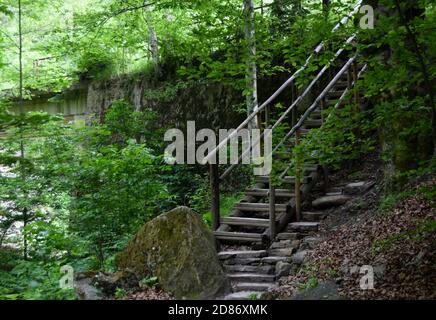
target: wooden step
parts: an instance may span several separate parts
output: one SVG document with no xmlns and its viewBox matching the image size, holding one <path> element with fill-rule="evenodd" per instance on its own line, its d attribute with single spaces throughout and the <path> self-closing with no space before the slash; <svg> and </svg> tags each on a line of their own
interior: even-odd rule
<svg viewBox="0 0 436 320">
<path fill-rule="evenodd" d="M 261 243 L 262 241 L 262 234 L 254 233 L 229 232 L 221 231 L 214 231 L 214 234 L 217 240 L 227 241 L 238 242 L 244 242 L 244 243 L 248 242 Z"/>
<path fill-rule="evenodd" d="M 329 92 L 328 91 L 327 96 L 330 98 L 335 98 L 337 99 L 341 97 L 343 93 L 343 91 L 333 91 L 333 90 Z"/>
<path fill-rule="evenodd" d="M 232 273 L 227 275 L 227 276 L 231 281 L 246 282 L 258 282 L 256 283 L 274 282 L 276 276 L 268 274 L 252 273 Z"/>
<path fill-rule="evenodd" d="M 267 176 L 256 176 L 256 182 L 259 183 L 269 184 L 269 177 Z M 282 181 L 285 183 L 295 183 L 295 177 L 293 176 L 287 176 L 282 179 Z M 303 183 L 307 183 L 308 181 L 307 177 L 305 177 L 302 182 Z"/>
<path fill-rule="evenodd" d="M 304 126 L 307 128 L 320 128 L 322 126 L 323 122 L 321 119 L 313 120 L 314 119 L 309 119 L 304 122 Z"/>
<path fill-rule="evenodd" d="M 250 218 L 242 217 L 227 217 L 221 219 L 221 223 L 223 224 L 232 225 L 245 226 L 254 227 L 267 228 L 271 225 L 269 219 Z"/>
<path fill-rule="evenodd" d="M 269 203 L 240 203 L 235 206 L 235 209 L 240 211 L 259 212 L 268 212 L 269 210 Z M 286 208 L 288 206 L 285 204 L 276 204 L 275 207 L 276 212 L 286 212 Z"/>
<path fill-rule="evenodd" d="M 300 129 L 300 132 L 302 136 L 307 135 L 310 131 L 310 129 L 305 128 L 301 128 L 303 129 Z"/>
<path fill-rule="evenodd" d="M 269 194 L 269 189 L 248 189 L 245 191 L 245 195 L 249 196 L 260 197 L 268 196 Z M 276 189 L 275 192 L 275 196 L 277 197 L 290 198 L 295 196 L 295 194 L 293 191 L 286 189 Z"/>
<path fill-rule="evenodd" d="M 322 117 L 322 111 L 320 110 L 316 110 L 314 111 L 310 114 L 310 118 L 308 119 L 321 119 Z"/>
</svg>

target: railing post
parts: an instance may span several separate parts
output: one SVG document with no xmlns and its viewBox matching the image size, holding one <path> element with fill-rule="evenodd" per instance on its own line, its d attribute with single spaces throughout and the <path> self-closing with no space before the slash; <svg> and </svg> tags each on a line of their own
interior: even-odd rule
<svg viewBox="0 0 436 320">
<path fill-rule="evenodd" d="M 350 92 L 352 90 L 353 76 L 351 66 L 349 66 L 347 70 L 347 87 Z M 353 100 L 352 97 L 350 97 L 349 104 L 352 104 Z"/>
<path fill-rule="evenodd" d="M 268 105 L 267 107 L 266 105 L 265 112 L 265 128 L 269 128 L 268 127 L 270 124 L 270 105 Z"/>
<path fill-rule="evenodd" d="M 327 109 L 327 104 L 326 99 L 324 96 L 321 100 L 321 120 L 324 121 L 323 112 L 323 111 Z"/>
<path fill-rule="evenodd" d="M 358 71 L 357 64 L 355 61 L 352 66 L 353 77 L 354 85 L 354 96 L 356 111 L 358 111 L 360 107 L 359 94 L 357 86 L 358 75 Z"/>
<path fill-rule="evenodd" d="M 215 231 L 219 228 L 220 224 L 220 198 L 219 181 L 219 177 L 218 164 L 210 164 L 210 175 L 211 197 L 211 207 L 212 223 L 212 227 L 213 231 Z"/>
<path fill-rule="evenodd" d="M 301 172 L 300 167 L 300 163 L 296 162 L 295 186 L 295 196 L 296 216 L 296 220 L 299 221 L 301 220 L 301 183 L 300 176 Z M 300 129 L 297 129 L 295 133 L 295 144 L 299 146 L 300 140 Z"/>
<path fill-rule="evenodd" d="M 270 175 L 269 186 L 269 203 L 270 223 L 270 240 L 274 239 L 276 235 L 276 221 L 275 202 L 276 202 L 275 197 L 275 190 L 271 176 Z"/>
</svg>

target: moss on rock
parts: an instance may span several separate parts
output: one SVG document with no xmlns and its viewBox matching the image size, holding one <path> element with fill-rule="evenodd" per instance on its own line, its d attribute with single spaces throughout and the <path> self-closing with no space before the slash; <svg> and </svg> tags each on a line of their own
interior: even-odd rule
<svg viewBox="0 0 436 320">
<path fill-rule="evenodd" d="M 157 276 L 160 284 L 164 290 L 173 294 L 176 298 L 205 299 L 212 298 L 224 292 L 228 286 L 226 278 L 217 256 L 214 237 L 199 215 L 186 207 L 179 207 L 156 218 L 144 225 L 141 229 L 133 238 L 125 249 L 117 255 L 115 261 L 117 268 L 122 269 L 128 269 L 143 276 Z"/>
</svg>

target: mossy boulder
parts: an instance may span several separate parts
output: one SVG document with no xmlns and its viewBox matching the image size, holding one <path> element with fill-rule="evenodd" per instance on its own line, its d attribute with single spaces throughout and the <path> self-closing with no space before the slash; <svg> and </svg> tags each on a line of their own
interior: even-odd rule
<svg viewBox="0 0 436 320">
<path fill-rule="evenodd" d="M 227 280 L 218 259 L 213 235 L 204 223 L 199 215 L 186 207 L 179 207 L 156 218 L 145 224 L 142 228 L 131 240 L 125 249 L 116 256 L 115 263 L 118 269 L 130 270 L 144 277 L 149 276 L 155 276 L 159 278 L 159 283 L 165 291 L 171 293 L 178 299 L 210 299 L 224 293 L 228 287 Z"/>
</svg>

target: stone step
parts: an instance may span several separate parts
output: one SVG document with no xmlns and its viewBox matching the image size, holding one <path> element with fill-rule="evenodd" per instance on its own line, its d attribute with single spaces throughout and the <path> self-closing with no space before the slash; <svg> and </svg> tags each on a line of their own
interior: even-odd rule
<svg viewBox="0 0 436 320">
<path fill-rule="evenodd" d="M 269 203 L 240 203 L 235 206 L 235 209 L 240 211 L 257 212 L 269 212 Z M 275 211 L 278 212 L 286 212 L 286 209 L 287 205 L 285 204 L 276 204 L 275 207 Z"/>
<path fill-rule="evenodd" d="M 240 282 L 235 284 L 233 288 L 235 292 L 247 291 L 251 291 L 260 292 L 269 290 L 269 289 L 274 287 L 274 285 L 270 283 L 250 282 Z"/>
<path fill-rule="evenodd" d="M 269 274 L 274 274 L 275 270 L 274 266 L 268 265 L 256 265 L 258 266 L 252 265 L 224 265 L 224 268 L 226 272 L 231 273 L 241 273 L 245 272 L 248 273 Z"/>
<path fill-rule="evenodd" d="M 281 241 L 276 241 L 271 245 L 270 249 L 275 249 L 292 248 L 298 248 L 300 244 L 300 241 L 298 240 L 279 240 Z"/>
<path fill-rule="evenodd" d="M 235 292 L 224 297 L 224 300 L 252 300 L 259 299 L 261 296 L 263 292 L 255 291 L 241 291 L 239 292 Z"/>
<path fill-rule="evenodd" d="M 267 251 L 265 250 L 252 250 L 254 251 L 248 250 L 242 250 L 238 251 L 222 251 L 218 253 L 218 257 L 220 260 L 224 260 L 236 258 L 259 258 L 267 256 Z"/>
<path fill-rule="evenodd" d="M 328 214 L 324 212 L 303 212 L 302 215 L 303 215 L 303 219 L 310 222 L 317 222 L 323 220 Z"/>
<path fill-rule="evenodd" d="M 320 209 L 324 209 L 339 206 L 344 204 L 349 201 L 352 197 L 345 195 L 332 195 L 330 196 L 325 196 L 317 199 L 312 202 L 312 206 L 315 208 Z"/>
<path fill-rule="evenodd" d="M 235 258 L 231 259 L 223 260 L 223 264 L 226 266 L 227 265 L 251 265 L 256 266 L 260 264 L 262 258 Z"/>
<path fill-rule="evenodd" d="M 275 278 L 275 276 L 273 275 L 257 273 L 230 273 L 232 274 L 227 274 L 227 276 L 231 281 L 244 282 L 262 283 L 267 282 L 274 282 Z"/>
<path fill-rule="evenodd" d="M 232 232 L 218 231 L 214 231 L 214 234 L 217 240 L 225 241 L 238 242 L 249 243 L 247 242 L 254 243 L 262 243 L 262 234 L 254 233 L 248 233 Z"/>
<path fill-rule="evenodd" d="M 374 186 L 374 182 L 371 182 L 361 181 L 359 182 L 355 182 L 348 184 L 344 187 L 344 194 L 350 195 L 361 194 L 365 192 Z"/>
<path fill-rule="evenodd" d="M 279 233 L 276 237 L 277 240 L 297 240 L 298 238 L 298 233 L 294 233 L 282 232 L 284 233 Z"/>
<path fill-rule="evenodd" d="M 319 223 L 317 222 L 295 222 L 288 224 L 288 228 L 290 231 L 301 232 L 307 232 L 314 231 L 314 232 L 318 231 L 319 227 Z"/>
<path fill-rule="evenodd" d="M 290 257 L 295 253 L 297 248 L 282 248 L 280 249 L 270 249 L 269 251 L 269 255 L 272 256 L 286 257 Z"/>
<path fill-rule="evenodd" d="M 258 197 L 269 196 L 269 189 L 248 189 L 245 191 L 245 195 Z M 275 197 L 291 198 L 295 196 L 295 194 L 293 191 L 286 189 L 276 189 L 275 192 Z"/>
<path fill-rule="evenodd" d="M 253 227 L 268 228 L 270 225 L 270 220 L 268 219 L 253 218 L 241 217 L 226 217 L 221 219 L 221 223 L 224 224 L 231 225 L 246 226 Z"/>
<path fill-rule="evenodd" d="M 282 256 L 269 256 L 261 259 L 261 263 L 265 264 L 269 264 L 274 265 L 278 262 L 291 262 L 291 261 L 290 257 Z"/>
</svg>

